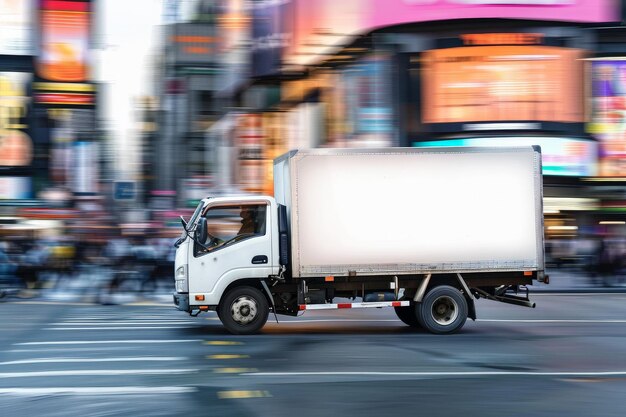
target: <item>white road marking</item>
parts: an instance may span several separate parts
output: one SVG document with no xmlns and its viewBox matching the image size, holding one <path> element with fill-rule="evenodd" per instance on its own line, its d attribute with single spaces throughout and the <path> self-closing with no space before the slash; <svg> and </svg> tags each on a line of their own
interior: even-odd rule
<svg viewBox="0 0 626 417">
<path fill-rule="evenodd" d="M 120 346 L 115 347 L 113 346 L 88 347 L 80 348 L 75 347 L 53 348 L 44 346 L 40 348 L 28 349 L 18 349 L 6 350 L 3 352 L 10 353 L 52 353 L 61 352 L 65 353 L 80 352 L 99 352 L 105 350 L 108 352 L 115 351 L 115 350 L 126 351 L 136 349 L 140 349 L 140 347 Z"/>
<path fill-rule="evenodd" d="M 394 322 L 401 323 L 400 319 L 371 319 L 373 320 L 365 319 L 309 319 L 311 320 L 304 319 L 300 320 L 296 319 L 290 320 L 283 320 L 278 323 L 283 324 L 287 323 L 291 324 L 304 323 L 327 322 Z M 268 322 L 268 324 L 277 324 L 272 322 Z"/>
<path fill-rule="evenodd" d="M 626 323 L 626 319 L 477 319 L 476 322 L 509 322 L 516 323 L 514 322 L 523 323 Z M 282 320 L 279 324 L 315 323 L 318 322 L 392 322 L 401 323 L 400 319 L 374 319 L 370 320 L 366 319 L 313 319 L 309 320 L 303 319 L 304 320 L 293 319 L 291 320 Z M 272 322 L 268 322 L 269 325 L 276 324 Z"/>
<path fill-rule="evenodd" d="M 195 392 L 196 388 L 192 387 L 176 386 L 163 386 L 157 387 L 135 386 L 123 386 L 121 387 L 60 387 L 38 388 L 0 388 L 0 395 L 34 396 L 53 395 L 101 395 L 158 394 L 175 394 Z"/>
<path fill-rule="evenodd" d="M 95 344 L 142 344 L 165 343 L 181 343 L 202 342 L 202 339 L 175 339 L 171 340 L 165 339 L 138 339 L 134 340 L 108 340 L 86 341 L 56 341 L 34 342 L 27 342 L 15 343 L 12 345 L 72 345 Z"/>
<path fill-rule="evenodd" d="M 198 327 L 196 326 L 135 326 L 131 327 L 57 327 L 45 328 L 42 330 L 132 330 L 143 329 L 141 330 L 150 329 L 180 329 L 192 327 Z"/>
<path fill-rule="evenodd" d="M 123 325 L 130 324 L 128 325 L 164 324 L 181 324 L 194 323 L 193 321 L 187 320 L 161 320 L 147 321 L 107 321 L 97 322 L 89 321 L 73 322 L 75 321 L 67 322 L 59 322 L 50 324 L 50 325 L 57 326 L 91 325 L 95 326 L 106 325 Z"/>
<path fill-rule="evenodd" d="M 141 356 L 139 357 L 124 357 L 102 358 L 43 358 L 33 359 L 17 360 L 4 362 L 0 362 L 0 365 L 31 364 L 44 363 L 79 363 L 102 362 L 121 362 L 166 361 L 178 361 L 188 359 L 184 357 L 159 357 Z"/>
<path fill-rule="evenodd" d="M 431 372 L 397 372 L 357 371 L 353 372 L 331 371 L 326 372 L 260 372 L 242 373 L 241 376 L 339 376 L 424 376 L 428 377 L 449 376 L 546 376 L 569 377 L 597 377 L 626 376 L 626 371 L 571 372 L 552 372 L 530 371 L 453 371 Z"/>
<path fill-rule="evenodd" d="M 522 323 L 626 323 L 626 319 L 478 319 L 475 321 L 486 322 L 499 322 Z"/>
<path fill-rule="evenodd" d="M 541 296 L 566 296 L 570 297 L 587 296 L 594 296 L 598 295 L 607 296 L 623 296 L 623 292 L 590 292 L 586 293 L 580 292 L 575 293 L 561 292 L 562 293 L 556 292 L 540 292 L 542 293 L 530 291 L 530 297 Z"/>
<path fill-rule="evenodd" d="M 39 377 L 62 376 L 108 376 L 131 375 L 148 375 L 171 374 L 184 374 L 198 372 L 198 369 L 126 369 L 122 370 L 71 370 L 49 371 L 19 372 L 8 372 L 0 373 L 0 379 L 5 378 L 20 378 Z"/>
</svg>

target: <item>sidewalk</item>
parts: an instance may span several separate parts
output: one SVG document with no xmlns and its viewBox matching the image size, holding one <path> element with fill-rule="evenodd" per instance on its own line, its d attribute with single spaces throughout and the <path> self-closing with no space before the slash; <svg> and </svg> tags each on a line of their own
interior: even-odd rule
<svg viewBox="0 0 626 417">
<path fill-rule="evenodd" d="M 613 276 L 605 280 L 598 278 L 593 278 L 583 271 L 576 269 L 561 268 L 561 269 L 552 268 L 545 271 L 549 278 L 550 284 L 536 283 L 529 287 L 530 292 L 570 292 L 574 293 L 579 292 L 626 292 L 626 277 Z"/>
</svg>

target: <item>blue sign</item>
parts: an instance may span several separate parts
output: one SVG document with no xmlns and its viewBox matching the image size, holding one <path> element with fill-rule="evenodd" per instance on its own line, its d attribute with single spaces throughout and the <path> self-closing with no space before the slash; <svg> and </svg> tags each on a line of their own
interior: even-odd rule
<svg viewBox="0 0 626 417">
<path fill-rule="evenodd" d="M 135 197 L 135 182 L 129 181 L 119 181 L 114 183 L 114 200 L 133 200 Z"/>
</svg>

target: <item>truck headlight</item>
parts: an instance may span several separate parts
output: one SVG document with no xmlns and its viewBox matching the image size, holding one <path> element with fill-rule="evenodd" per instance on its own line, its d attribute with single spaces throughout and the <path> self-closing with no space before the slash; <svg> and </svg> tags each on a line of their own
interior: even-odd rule
<svg viewBox="0 0 626 417">
<path fill-rule="evenodd" d="M 176 280 L 185 279 L 186 281 L 187 277 L 187 269 L 186 265 L 180 265 L 182 266 L 178 267 L 175 273 L 175 278 Z"/>
<path fill-rule="evenodd" d="M 182 265 L 176 269 L 175 276 L 175 286 L 176 292 L 180 293 L 184 293 L 188 292 L 187 268 L 186 265 Z"/>
</svg>

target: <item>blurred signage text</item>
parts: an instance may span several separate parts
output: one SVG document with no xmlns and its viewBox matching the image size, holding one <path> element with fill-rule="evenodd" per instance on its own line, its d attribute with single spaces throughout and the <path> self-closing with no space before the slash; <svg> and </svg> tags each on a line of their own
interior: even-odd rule
<svg viewBox="0 0 626 417">
<path fill-rule="evenodd" d="M 218 39 L 215 35 L 215 26 L 206 24 L 194 23 L 179 23 L 172 26 L 173 33 L 171 35 L 171 39 L 174 49 L 174 55 L 173 59 L 176 64 L 208 64 L 216 62 L 216 58 Z"/>
<path fill-rule="evenodd" d="M 483 33 L 479 34 L 463 34 L 460 36 L 464 44 L 469 46 L 486 45 L 537 45 L 542 43 L 544 35 L 539 33 Z"/>
</svg>

